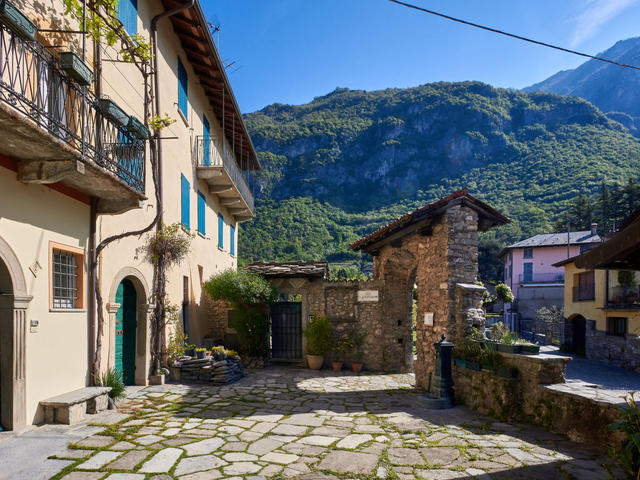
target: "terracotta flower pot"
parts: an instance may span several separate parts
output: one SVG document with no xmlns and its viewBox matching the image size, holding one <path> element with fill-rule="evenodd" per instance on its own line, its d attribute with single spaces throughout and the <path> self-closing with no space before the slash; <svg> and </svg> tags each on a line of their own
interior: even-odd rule
<svg viewBox="0 0 640 480">
<path fill-rule="evenodd" d="M 352 362 L 351 365 L 352 370 L 356 373 L 360 373 L 362 369 L 363 365 L 363 363 L 357 362 Z"/>
<path fill-rule="evenodd" d="M 320 370 L 323 364 L 324 358 L 324 356 L 320 355 L 307 355 L 307 361 L 310 369 L 315 370 Z"/>
<path fill-rule="evenodd" d="M 333 371 L 337 372 L 341 371 L 343 364 L 343 362 L 339 361 L 332 361 L 332 365 Z"/>
</svg>

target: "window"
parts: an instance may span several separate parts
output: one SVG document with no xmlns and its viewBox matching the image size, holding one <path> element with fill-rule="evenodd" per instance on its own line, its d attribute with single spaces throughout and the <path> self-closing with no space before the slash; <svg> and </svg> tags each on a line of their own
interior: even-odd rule
<svg viewBox="0 0 640 480">
<path fill-rule="evenodd" d="M 181 174 L 181 224 L 188 232 L 190 229 L 190 186 L 189 182 L 183 174 Z"/>
<path fill-rule="evenodd" d="M 533 263 L 531 262 L 527 262 L 523 263 L 523 281 L 526 282 L 532 282 L 533 280 Z"/>
<path fill-rule="evenodd" d="M 627 318 L 621 317 L 608 317 L 606 327 L 606 334 L 612 336 L 625 336 L 627 332 Z"/>
<path fill-rule="evenodd" d="M 235 227 L 234 225 L 230 225 L 230 252 L 231 256 L 235 256 Z"/>
<path fill-rule="evenodd" d="M 178 60 L 178 97 L 179 95 L 178 103 L 179 109 L 183 115 L 185 119 L 188 119 L 188 78 L 186 70 L 179 57 Z"/>
<path fill-rule="evenodd" d="M 223 237 L 224 231 L 224 220 L 222 214 L 218 213 L 218 247 L 221 249 L 225 248 L 224 247 Z"/>
<path fill-rule="evenodd" d="M 205 234 L 205 206 L 206 206 L 204 194 L 198 190 L 198 202 L 197 204 L 198 224 L 197 228 L 199 233 L 204 236 Z"/>
<path fill-rule="evenodd" d="M 533 248 L 524 248 L 523 254 L 523 258 L 533 258 Z"/>
<path fill-rule="evenodd" d="M 137 27 L 138 9 L 137 0 L 119 0 L 118 5 L 118 18 L 122 23 L 126 32 L 131 36 L 137 34 Z"/>
<path fill-rule="evenodd" d="M 84 267 L 84 250 L 78 248 L 66 246 L 50 242 L 50 308 L 67 310 L 70 309 L 80 309 L 84 308 L 84 280 L 85 276 Z"/>
<path fill-rule="evenodd" d="M 595 299 L 595 276 L 594 271 L 590 271 L 574 275 L 573 297 L 574 301 L 587 301 Z"/>
</svg>

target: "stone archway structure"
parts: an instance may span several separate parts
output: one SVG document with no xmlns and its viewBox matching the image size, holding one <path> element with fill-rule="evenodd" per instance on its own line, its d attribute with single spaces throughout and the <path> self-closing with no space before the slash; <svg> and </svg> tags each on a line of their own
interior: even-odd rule
<svg viewBox="0 0 640 480">
<path fill-rule="evenodd" d="M 10 293 L 0 295 L 0 329 L 3 333 L 0 337 L 0 379 L 3 398 L 1 416 L 3 425 L 10 429 L 26 424 L 26 350 L 27 310 L 32 297 L 28 294 L 25 277 L 18 258 L 8 243 L 0 236 L 0 261 L 7 272 L 12 284 Z"/>
<path fill-rule="evenodd" d="M 150 291 L 144 275 L 137 269 L 132 267 L 125 267 L 118 272 L 114 278 L 111 285 L 108 302 L 106 306 L 108 314 L 109 349 L 107 365 L 113 368 L 115 360 L 115 336 L 116 314 L 121 306 L 116 301 L 116 294 L 118 287 L 122 280 L 127 279 L 131 281 L 136 291 L 137 306 L 136 325 L 135 379 L 135 385 L 147 385 L 150 368 L 150 324 L 149 315 L 153 308 L 148 302 Z"/>
</svg>

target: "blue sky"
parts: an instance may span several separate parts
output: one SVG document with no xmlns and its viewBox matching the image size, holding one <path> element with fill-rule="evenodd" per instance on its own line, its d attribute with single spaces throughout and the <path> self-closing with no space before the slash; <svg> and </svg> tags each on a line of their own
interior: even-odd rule
<svg viewBox="0 0 640 480">
<path fill-rule="evenodd" d="M 577 67 L 585 59 L 472 28 L 392 4 L 386 0 L 202 0 L 206 16 L 221 23 L 220 52 L 223 60 L 236 62 L 237 71 L 228 70 L 231 83 L 242 111 L 248 114 L 272 103 L 298 104 L 306 103 L 339 87 L 373 90 L 395 87 L 410 87 L 436 81 L 480 80 L 499 87 L 521 88 L 541 80 L 560 70 Z M 593 54 L 603 51 L 618 40 L 640 35 L 640 0 L 407 0 L 420 6 L 500 29 Z"/>
</svg>

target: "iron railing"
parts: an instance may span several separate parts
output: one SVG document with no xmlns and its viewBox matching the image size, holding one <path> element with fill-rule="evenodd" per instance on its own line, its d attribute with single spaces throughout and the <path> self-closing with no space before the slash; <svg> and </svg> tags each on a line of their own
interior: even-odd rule
<svg viewBox="0 0 640 480">
<path fill-rule="evenodd" d="M 608 292 L 607 305 L 605 306 L 609 309 L 628 310 L 633 310 L 640 309 L 640 288 L 637 286 L 629 288 L 619 287 L 611 287 Z"/>
<path fill-rule="evenodd" d="M 564 273 L 539 273 L 537 274 L 519 274 L 519 281 L 521 284 L 532 283 L 564 283 Z"/>
<path fill-rule="evenodd" d="M 235 187 L 242 197 L 252 213 L 254 212 L 254 196 L 242 170 L 239 167 L 232 152 L 216 138 L 205 136 L 197 136 L 196 138 L 194 154 L 197 166 L 202 167 L 223 167 L 231 179 Z"/>
<path fill-rule="evenodd" d="M 38 42 L 26 40 L 16 35 L 0 21 L 0 100 L 32 120 L 41 128 L 79 152 L 84 159 L 92 161 L 101 167 L 111 172 L 129 186 L 142 193 L 145 189 L 145 144 L 102 115 L 98 105 L 98 99 L 85 87 L 77 85 L 62 71 L 56 57 Z"/>
</svg>

